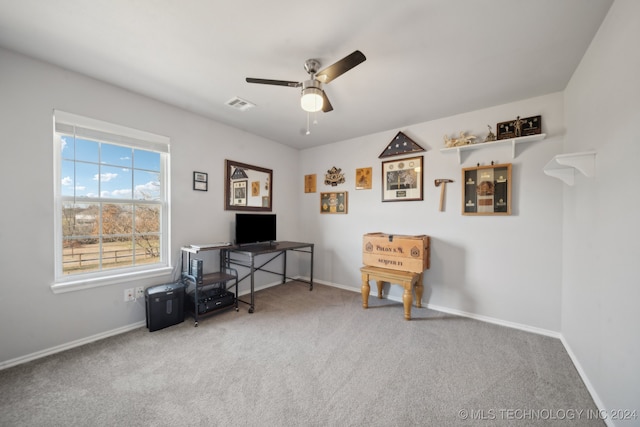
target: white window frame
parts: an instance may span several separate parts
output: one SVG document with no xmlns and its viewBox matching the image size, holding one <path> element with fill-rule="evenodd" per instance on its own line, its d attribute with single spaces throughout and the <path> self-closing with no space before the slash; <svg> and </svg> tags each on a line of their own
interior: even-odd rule
<svg viewBox="0 0 640 427">
<path fill-rule="evenodd" d="M 167 137 L 58 110 L 53 111 L 54 171 L 54 210 L 55 278 L 51 288 L 54 293 L 59 293 L 102 286 L 147 278 L 163 276 L 172 273 L 170 250 L 171 245 L 170 220 L 170 139 Z M 72 126 L 86 137 L 93 135 L 109 143 L 120 144 L 139 149 L 154 151 L 161 153 L 160 177 L 161 187 L 160 191 L 162 203 L 160 233 L 161 231 L 160 259 L 158 263 L 95 272 L 64 275 L 62 265 L 63 256 L 62 205 L 65 200 L 61 192 L 62 156 L 60 138 L 56 138 L 57 125 L 63 127 Z"/>
</svg>

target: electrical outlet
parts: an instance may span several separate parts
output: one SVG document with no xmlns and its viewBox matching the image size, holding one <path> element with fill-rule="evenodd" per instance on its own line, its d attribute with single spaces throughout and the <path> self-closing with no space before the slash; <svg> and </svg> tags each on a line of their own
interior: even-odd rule
<svg viewBox="0 0 640 427">
<path fill-rule="evenodd" d="M 134 289 L 132 288 L 128 288 L 130 289 L 125 289 L 124 294 L 124 301 L 126 302 L 133 301 L 135 300 L 134 293 Z"/>
<path fill-rule="evenodd" d="M 144 287 L 136 287 L 135 290 L 135 299 L 142 298 L 144 298 Z"/>
</svg>

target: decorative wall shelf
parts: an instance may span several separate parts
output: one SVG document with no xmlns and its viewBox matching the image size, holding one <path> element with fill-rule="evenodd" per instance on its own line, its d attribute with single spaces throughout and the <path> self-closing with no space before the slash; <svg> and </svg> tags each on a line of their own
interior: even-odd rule
<svg viewBox="0 0 640 427">
<path fill-rule="evenodd" d="M 535 142 L 543 140 L 546 136 L 546 134 L 536 134 L 538 135 L 533 135 L 515 138 L 472 144 L 462 146 L 447 148 L 442 148 L 439 150 L 443 153 L 457 153 L 459 164 L 462 164 L 461 153 L 462 151 L 482 149 L 492 146 L 505 145 L 512 145 L 512 158 L 516 158 L 516 144 L 530 142 Z"/>
<path fill-rule="evenodd" d="M 560 179 L 566 184 L 571 186 L 574 185 L 575 170 L 577 170 L 587 177 L 591 177 L 595 175 L 595 161 L 596 151 L 587 151 L 585 152 L 580 152 L 557 155 L 544 166 L 543 170 L 546 175 Z"/>
</svg>

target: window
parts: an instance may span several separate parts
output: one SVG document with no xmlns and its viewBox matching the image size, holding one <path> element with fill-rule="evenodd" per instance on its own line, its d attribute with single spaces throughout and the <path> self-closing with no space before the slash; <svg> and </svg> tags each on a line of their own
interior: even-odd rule
<svg viewBox="0 0 640 427">
<path fill-rule="evenodd" d="M 56 281 L 54 291 L 82 288 L 122 281 L 124 277 L 138 278 L 152 273 L 163 274 L 170 268 L 168 248 L 169 240 L 169 211 L 168 186 L 169 142 L 168 138 L 55 110 L 54 120 L 56 231 Z"/>
</svg>

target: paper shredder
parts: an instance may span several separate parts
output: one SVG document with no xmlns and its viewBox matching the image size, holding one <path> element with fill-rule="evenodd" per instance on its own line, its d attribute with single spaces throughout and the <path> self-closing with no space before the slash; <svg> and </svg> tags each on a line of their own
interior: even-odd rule
<svg viewBox="0 0 640 427">
<path fill-rule="evenodd" d="M 145 291 L 146 313 L 146 325 L 150 332 L 165 328 L 180 323 L 184 322 L 184 284 L 180 282 L 175 283 L 159 285 L 147 288 Z"/>
</svg>

